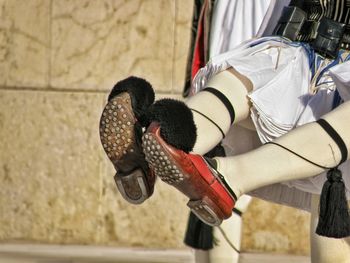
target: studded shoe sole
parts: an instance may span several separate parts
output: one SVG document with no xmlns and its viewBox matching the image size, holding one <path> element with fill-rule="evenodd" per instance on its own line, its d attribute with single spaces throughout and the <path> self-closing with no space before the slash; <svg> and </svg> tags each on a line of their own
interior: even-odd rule
<svg viewBox="0 0 350 263">
<path fill-rule="evenodd" d="M 223 185 L 220 178 L 216 176 L 214 172 L 210 170 L 209 166 L 202 157 L 198 155 L 188 154 L 169 145 L 160 137 L 160 126 L 156 123 L 152 123 L 147 130 L 142 139 L 143 149 L 147 160 L 150 166 L 154 171 L 155 175 L 160 177 L 166 183 L 175 187 L 189 197 L 188 205 L 194 214 L 208 225 L 217 226 L 221 224 L 222 220 L 231 216 L 235 201 L 228 191 Z"/>
<path fill-rule="evenodd" d="M 149 168 L 144 156 L 141 145 L 142 127 L 137 121 L 133 111 L 130 95 L 126 92 L 122 92 L 109 101 L 103 110 L 100 122 L 100 137 L 102 145 L 107 155 L 113 164 L 117 172 L 114 177 L 117 187 L 124 199 L 133 204 L 139 204 L 145 201 L 153 192 L 153 188 L 155 177 Z"/>
</svg>

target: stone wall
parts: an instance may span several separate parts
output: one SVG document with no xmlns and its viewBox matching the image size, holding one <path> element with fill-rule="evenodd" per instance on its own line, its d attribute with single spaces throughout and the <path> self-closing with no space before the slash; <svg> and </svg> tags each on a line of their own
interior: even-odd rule
<svg viewBox="0 0 350 263">
<path fill-rule="evenodd" d="M 113 179 L 114 172 L 100 145 L 98 134 L 99 119 L 108 91 L 117 80 L 133 75 L 145 77 L 153 84 L 158 96 L 180 97 L 184 75 L 189 41 L 192 1 L 181 0 L 0 0 L 0 231 L 0 241 L 4 243 L 13 242 L 69 244 L 85 244 L 150 247 L 155 248 L 181 248 L 187 219 L 186 198 L 163 183 L 157 183 L 154 197 L 141 206 L 131 205 L 124 201 L 117 192 Z M 308 253 L 307 233 L 308 229 L 308 216 L 292 209 L 268 204 L 256 199 L 245 216 L 243 250 L 275 251 L 302 254 Z"/>
</svg>

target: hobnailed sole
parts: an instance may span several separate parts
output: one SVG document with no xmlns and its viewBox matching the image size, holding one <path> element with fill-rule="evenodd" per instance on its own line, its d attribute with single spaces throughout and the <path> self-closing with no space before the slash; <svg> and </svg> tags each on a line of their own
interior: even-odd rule
<svg viewBox="0 0 350 263">
<path fill-rule="evenodd" d="M 116 168 L 117 172 L 115 176 L 115 181 L 119 191 L 125 200 L 134 204 L 139 204 L 145 201 L 150 195 L 145 173 L 139 168 L 135 167 L 140 154 L 142 154 L 142 149 L 137 144 L 135 136 L 135 130 L 136 118 L 134 115 L 129 94 L 125 92 L 118 95 L 109 101 L 103 110 L 100 122 L 100 137 L 102 145 L 108 157 Z M 119 171 L 122 170 L 128 170 L 132 170 L 132 172 L 125 174 Z"/>
<path fill-rule="evenodd" d="M 181 169 L 176 163 L 176 162 L 168 152 L 162 147 L 153 133 L 145 133 L 143 136 L 143 150 L 146 156 L 146 160 L 154 171 L 156 175 L 160 177 L 162 181 L 177 188 L 185 194 L 187 193 L 181 189 L 187 188 L 183 186 L 191 176 Z M 207 196 L 202 196 L 195 200 L 189 200 L 187 205 L 198 218 L 207 224 L 213 226 L 217 226 L 221 224 L 223 216 L 220 208 Z"/>
</svg>

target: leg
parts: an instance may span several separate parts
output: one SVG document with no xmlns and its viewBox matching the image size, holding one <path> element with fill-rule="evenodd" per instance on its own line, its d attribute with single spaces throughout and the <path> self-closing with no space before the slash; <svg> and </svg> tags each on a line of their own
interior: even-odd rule
<svg viewBox="0 0 350 263">
<path fill-rule="evenodd" d="M 222 196 L 218 197 L 214 189 L 207 193 L 202 192 L 201 188 L 206 187 L 207 183 L 205 180 L 189 176 L 191 172 L 180 171 L 176 166 L 174 158 L 181 162 L 186 158 L 184 154 L 194 148 L 194 150 L 201 153 L 206 152 L 215 146 L 224 137 L 232 123 L 235 123 L 245 119 L 249 116 L 249 103 L 247 95 L 252 85 L 247 79 L 232 69 L 231 70 L 222 72 L 217 75 L 208 83 L 210 90 L 206 89 L 189 99 L 186 106 L 174 101 L 168 100 L 159 101 L 154 104 L 150 110 L 152 122 L 143 137 L 143 148 L 148 162 L 158 176 L 164 181 L 170 184 L 181 185 L 185 192 L 187 181 L 188 179 L 198 186 L 198 190 L 194 191 L 190 201 L 188 205 L 193 208 L 193 212 L 199 217 L 201 213 L 212 220 L 209 224 L 216 225 L 220 224 L 222 218 L 228 218 L 232 213 L 234 193 L 230 193 L 218 184 L 213 185 L 214 188 L 218 187 Z M 197 141 L 192 145 L 186 146 L 184 142 L 193 137 L 195 127 L 197 127 Z M 223 198 L 226 200 L 217 207 L 214 202 L 219 199 Z M 184 161 L 189 165 L 186 169 L 193 169 L 192 160 Z M 197 115 L 193 120 L 190 110 L 188 106 L 192 108 Z M 170 147 L 166 149 L 162 149 L 161 143 L 164 147 L 167 143 Z M 181 152 L 176 150 L 181 148 Z M 207 181 L 212 179 L 206 178 Z"/>
<path fill-rule="evenodd" d="M 350 238 L 344 239 L 336 239 L 324 237 L 317 235 L 315 231 L 317 225 L 318 217 L 318 213 L 319 195 L 313 195 L 311 205 L 311 218 L 310 231 L 311 253 L 311 259 L 312 263 L 331 263 L 335 262 L 340 263 L 350 263 Z"/>
<path fill-rule="evenodd" d="M 271 184 L 291 180 L 307 178 L 321 173 L 325 170 L 312 164 L 275 145 L 266 145 L 247 153 L 233 157 L 217 158 L 217 166 L 212 161 L 206 160 L 201 156 L 187 153 L 177 148 L 172 146 L 162 139 L 159 123 L 152 123 L 143 138 L 145 153 L 151 165 L 163 180 L 176 187 L 190 198 L 188 206 L 208 224 L 216 225 L 220 224 L 222 219 L 230 217 L 232 208 L 237 197 L 252 190 Z M 333 167 L 337 165 L 342 157 L 339 147 L 324 129 L 318 123 L 311 123 L 293 130 L 275 141 L 307 158 L 327 167 Z M 338 133 L 343 139 L 349 151 L 350 143 L 350 118 L 349 114 L 350 108 L 350 102 L 346 102 L 323 117 Z M 166 157 L 166 162 L 157 162 L 159 154 Z M 153 152 L 147 144 L 160 151 Z M 228 184 L 224 183 L 226 178 Z"/>
<path fill-rule="evenodd" d="M 139 204 L 143 202 L 152 195 L 155 180 L 155 176 L 152 170 L 150 170 L 142 152 L 141 142 L 142 128 L 147 126 L 148 115 L 152 104 L 154 100 L 154 93 L 150 84 L 141 78 L 131 77 L 117 83 L 113 88 L 108 98 L 108 102 L 101 117 L 100 126 L 100 135 L 103 148 L 117 170 L 115 180 L 118 188 L 123 197 L 128 201 L 135 204 Z M 221 141 L 222 137 L 228 130 L 231 124 L 230 119 L 230 115 L 225 107 L 219 99 L 211 93 L 207 92 L 202 92 L 199 94 L 189 99 L 188 104 L 194 111 L 195 124 L 197 127 L 199 138 L 195 146 L 195 150 L 202 154 L 210 150 Z M 219 74 L 210 81 L 212 89 L 221 93 L 228 99 L 228 104 L 236 106 L 243 110 L 236 111 L 236 120 L 240 120 L 248 115 L 248 105 L 246 97 L 248 82 L 245 78 L 233 70 Z M 215 127 L 204 115 L 218 123 Z M 209 141 L 205 136 L 209 131 L 212 135 Z M 209 102 L 212 106 L 207 108 Z M 220 129 L 223 133 L 221 136 Z"/>
<path fill-rule="evenodd" d="M 231 246 L 232 244 L 238 250 L 240 249 L 241 233 L 242 221 L 240 216 L 234 213 L 233 213 L 231 217 L 227 220 L 223 221 L 221 225 L 217 227 L 214 227 L 214 237 L 217 243 L 212 250 L 209 251 L 210 262 L 213 263 L 238 262 L 239 258 L 239 252 L 235 251 Z M 226 240 L 228 238 L 229 242 Z"/>
<path fill-rule="evenodd" d="M 263 186 L 294 179 L 302 179 L 322 173 L 323 169 L 309 163 L 279 147 L 272 145 L 265 145 L 257 149 L 242 155 L 232 157 L 218 158 L 218 169 L 230 183 L 237 196 Z M 331 137 L 316 123 L 311 123 L 300 127 L 277 139 L 277 142 L 305 157 L 327 167 L 333 167 L 337 165 L 341 158 L 341 154 L 337 145 Z M 350 117 L 348 113 L 350 112 L 350 102 L 347 102 L 331 112 L 323 116 L 333 127 L 343 139 L 349 151 L 350 149 Z M 240 179 L 244 176 L 244 180 Z"/>
<path fill-rule="evenodd" d="M 195 124 L 197 128 L 197 139 L 194 147 L 193 152 L 200 154 L 204 154 L 209 151 L 214 147 L 223 139 L 223 135 L 219 129 L 213 123 L 203 116 L 204 115 L 216 123 L 225 135 L 231 126 L 230 115 L 226 107 L 220 99 L 211 93 L 203 91 L 189 98 L 186 102 L 187 106 L 194 111 L 192 111 Z M 252 89 L 252 84 L 248 79 L 231 68 L 216 75 L 208 82 L 207 87 L 213 88 L 223 94 L 228 100 L 234 110 L 234 118 L 233 123 L 236 123 L 248 118 L 250 105 L 247 96 L 248 92 Z"/>
<path fill-rule="evenodd" d="M 213 231 L 215 243 L 213 248 L 207 251 L 198 249 L 195 250 L 195 263 L 224 263 L 228 262 L 233 263 L 238 263 L 240 255 L 241 235 L 242 220 L 241 213 L 245 212 L 249 205 L 251 198 L 250 196 L 244 195 L 238 201 L 235 208 L 238 209 L 233 214 L 231 218 L 223 222 L 220 227 L 215 227 Z"/>
<path fill-rule="evenodd" d="M 239 261 L 241 243 L 242 219 L 241 215 L 237 213 L 233 213 L 232 217 L 225 221 L 221 224 L 220 229 L 217 227 L 214 228 L 214 238 L 219 242 L 213 249 L 209 251 L 210 263 L 224 263 L 228 262 L 233 263 L 238 263 Z M 251 200 L 251 196 L 244 195 L 240 197 L 235 205 L 235 207 L 239 212 L 244 213 L 247 209 Z M 234 245 L 234 248 L 230 247 Z M 238 251 L 234 250 L 237 249 Z"/>
</svg>

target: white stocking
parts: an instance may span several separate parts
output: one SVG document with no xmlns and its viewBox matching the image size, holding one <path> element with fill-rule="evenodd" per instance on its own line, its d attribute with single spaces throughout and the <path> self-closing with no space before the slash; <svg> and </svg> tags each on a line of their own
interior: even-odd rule
<svg viewBox="0 0 350 263">
<path fill-rule="evenodd" d="M 198 263 L 238 263 L 240 254 L 234 250 L 231 246 L 232 244 L 236 249 L 240 250 L 241 242 L 241 237 L 242 217 L 234 213 L 233 213 L 232 217 L 225 221 L 220 225 L 221 231 L 218 227 L 214 227 L 214 233 L 213 231 L 215 242 L 218 243 L 214 245 L 213 249 L 207 251 L 201 250 L 195 250 L 195 262 Z M 246 195 L 242 195 L 238 200 L 235 207 L 236 208 L 243 213 L 247 210 L 252 197 Z"/>
<path fill-rule="evenodd" d="M 275 145 L 264 145 L 257 149 L 244 154 L 232 157 L 218 158 L 218 169 L 225 177 L 237 196 L 250 191 L 267 185 L 290 180 L 307 178 L 321 173 L 324 170 L 316 166 L 305 161 L 291 153 Z M 337 165 L 341 158 L 341 154 L 337 145 L 331 137 L 316 123 L 310 123 L 295 129 L 274 141 L 321 165 L 327 167 L 333 167 Z M 346 102 L 337 108 L 323 117 L 338 133 L 344 141 L 350 153 L 350 102 Z"/>
<path fill-rule="evenodd" d="M 214 228 L 214 237 L 218 244 L 211 250 L 209 252 L 210 263 L 228 263 L 226 262 L 234 263 L 238 263 L 240 254 L 231 247 L 232 244 L 237 250 L 240 250 L 241 244 L 241 239 L 242 231 L 241 233 L 242 221 L 242 217 L 233 212 L 232 217 L 224 221 L 220 226 L 221 230 L 217 227 Z M 242 195 L 236 203 L 235 208 L 244 213 L 248 207 L 252 197 L 246 195 Z"/>
<path fill-rule="evenodd" d="M 230 119 L 230 115 L 227 109 L 221 100 L 211 93 L 203 91 L 191 97 L 185 102 L 189 108 L 196 110 L 197 111 L 192 111 L 197 129 L 197 140 L 193 152 L 200 154 L 205 154 L 217 145 L 223 138 L 221 131 L 210 121 L 201 115 L 202 113 L 209 118 L 220 127 L 225 135 L 231 126 Z M 213 77 L 208 83 L 207 86 L 217 90 L 224 94 L 231 104 L 235 112 L 235 118 L 234 123 L 247 118 L 249 114 L 249 105 L 247 95 L 247 79 L 235 72 L 232 69 L 221 72 Z M 197 113 L 198 110 L 201 114 Z"/>
<path fill-rule="evenodd" d="M 192 112 L 197 129 L 197 138 L 193 152 L 200 154 L 205 154 L 218 144 L 223 138 L 221 131 L 211 122 L 196 111 L 198 111 L 214 121 L 222 130 L 225 135 L 231 126 L 229 113 L 222 101 L 212 94 L 208 92 L 201 92 L 191 97 L 186 102 L 188 107 L 197 110 Z M 235 116 L 234 123 L 238 122 L 245 119 L 249 116 L 249 104 L 247 94 L 251 87 L 251 83 L 245 78 L 232 69 L 222 72 L 216 75 L 208 82 L 207 86 L 218 90 L 225 95 L 233 107 L 235 112 Z M 239 256 L 229 245 L 220 231 L 214 227 L 214 235 L 220 244 L 209 251 L 195 250 L 195 263 L 201 263 L 232 262 L 233 263 L 238 262 Z M 223 223 L 221 226 L 229 240 L 233 243 L 236 248 L 240 249 L 241 233 L 241 228 L 242 222 L 241 217 L 236 215 Z M 246 196 L 237 201 L 240 211 L 244 212 L 248 206 L 251 197 Z"/>
<path fill-rule="evenodd" d="M 339 239 L 329 238 L 317 235 L 315 232 L 318 221 L 319 196 L 313 194 L 311 204 L 311 218 L 310 231 L 311 253 L 311 263 L 335 263 L 333 262 L 341 263 L 350 263 L 350 238 L 344 239 Z"/>
</svg>

